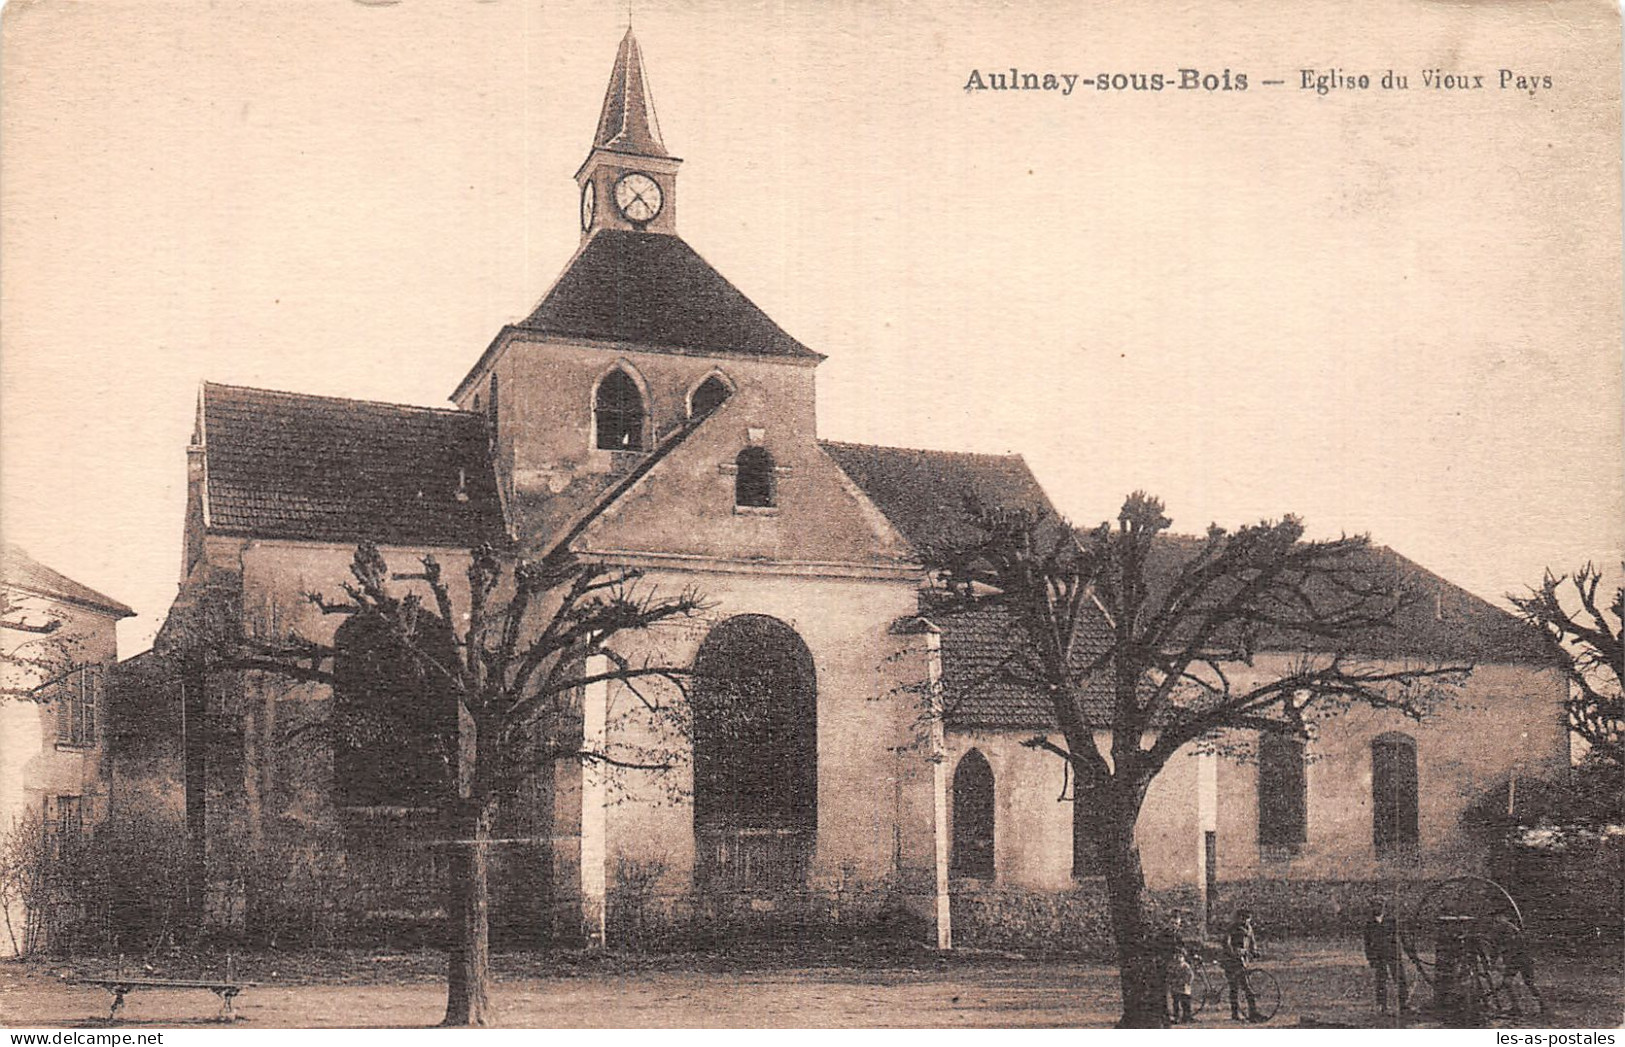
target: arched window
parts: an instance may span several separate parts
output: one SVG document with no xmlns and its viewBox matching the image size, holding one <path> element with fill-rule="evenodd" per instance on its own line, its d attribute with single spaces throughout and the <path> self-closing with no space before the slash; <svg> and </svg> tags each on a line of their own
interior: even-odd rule
<svg viewBox="0 0 1625 1047">
<path fill-rule="evenodd" d="M 697 419 L 709 414 L 727 400 L 731 394 L 731 389 L 719 376 L 711 375 L 694 391 L 690 399 L 690 417 Z"/>
<path fill-rule="evenodd" d="M 1258 843 L 1260 847 L 1295 853 L 1307 840 L 1307 790 L 1304 740 L 1295 736 L 1268 732 L 1260 734 L 1257 788 Z"/>
<path fill-rule="evenodd" d="M 972 749 L 962 757 L 955 772 L 952 785 L 952 843 L 950 859 L 950 876 L 991 881 L 994 877 L 995 862 L 994 849 L 995 818 L 993 773 L 986 759 L 978 750 Z"/>
<path fill-rule="evenodd" d="M 775 503 L 774 462 L 770 453 L 759 447 L 748 447 L 740 452 L 736 459 L 735 489 L 737 507 L 772 507 Z"/>
<path fill-rule="evenodd" d="M 641 450 L 643 445 L 644 407 L 639 387 L 626 372 L 618 368 L 608 373 L 600 382 L 595 396 L 595 447 L 605 450 Z"/>
<path fill-rule="evenodd" d="M 333 707 L 331 719 L 335 796 L 339 805 L 348 807 L 437 807 L 454 794 L 458 745 L 458 718 L 455 698 L 443 678 L 419 656 L 419 651 L 443 666 L 456 656 L 451 632 L 434 614 L 419 614 L 417 634 L 409 647 L 397 639 L 390 625 L 376 614 L 358 614 L 341 626 L 335 637 Z"/>
<path fill-rule="evenodd" d="M 1415 740 L 1404 733 L 1392 732 L 1378 736 L 1372 743 L 1373 835 L 1374 847 L 1378 858 L 1410 860 L 1417 856 L 1419 839 L 1418 794 L 1418 766 Z"/>
<path fill-rule="evenodd" d="M 772 893 L 798 889 L 804 882 L 817 830 L 817 684 L 811 652 L 793 629 L 773 617 L 743 614 L 715 625 L 699 650 L 695 663 L 693 755 L 696 851 L 701 881 L 735 891 Z"/>
</svg>

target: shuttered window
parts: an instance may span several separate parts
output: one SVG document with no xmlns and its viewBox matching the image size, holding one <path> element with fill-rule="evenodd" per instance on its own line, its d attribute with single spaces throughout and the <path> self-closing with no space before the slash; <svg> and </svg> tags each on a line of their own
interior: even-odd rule
<svg viewBox="0 0 1625 1047">
<path fill-rule="evenodd" d="M 1391 733 L 1377 737 L 1372 744 L 1373 840 L 1376 855 L 1382 859 L 1413 860 L 1417 855 L 1419 840 L 1419 806 L 1417 753 L 1415 739 L 1403 734 Z"/>
<path fill-rule="evenodd" d="M 1307 799 L 1304 743 L 1301 738 L 1265 732 L 1259 739 L 1258 788 L 1258 841 L 1261 848 L 1296 852 L 1307 840 Z"/>
</svg>

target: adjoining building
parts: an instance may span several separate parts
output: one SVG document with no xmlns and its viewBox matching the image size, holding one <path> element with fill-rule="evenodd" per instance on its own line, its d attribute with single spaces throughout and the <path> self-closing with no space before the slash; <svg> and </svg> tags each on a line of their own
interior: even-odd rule
<svg viewBox="0 0 1625 1047">
<path fill-rule="evenodd" d="M 0 697 L 0 833 L 15 833 L 23 826 L 41 834 L 46 852 L 54 852 L 79 840 L 107 818 L 109 795 L 105 750 L 105 694 L 108 675 L 117 658 L 116 623 L 135 614 L 129 607 L 42 564 L 16 545 L 6 544 L 0 568 L 6 613 L 0 621 L 0 684 L 8 692 Z M 4 915 L 10 933 L 0 934 L 0 955 L 9 955 L 23 946 L 30 921 L 19 898 Z"/>
</svg>

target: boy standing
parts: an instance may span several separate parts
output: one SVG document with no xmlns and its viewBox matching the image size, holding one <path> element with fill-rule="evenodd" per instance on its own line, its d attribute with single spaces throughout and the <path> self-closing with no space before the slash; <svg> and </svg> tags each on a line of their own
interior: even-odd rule
<svg viewBox="0 0 1625 1047">
<path fill-rule="evenodd" d="M 1194 985 L 1194 971 L 1186 950 L 1182 948 L 1175 952 L 1168 968 L 1167 979 L 1170 993 L 1174 1004 L 1172 1021 L 1176 1024 L 1189 1023 L 1194 1020 L 1192 1009 L 1192 996 Z"/>
</svg>

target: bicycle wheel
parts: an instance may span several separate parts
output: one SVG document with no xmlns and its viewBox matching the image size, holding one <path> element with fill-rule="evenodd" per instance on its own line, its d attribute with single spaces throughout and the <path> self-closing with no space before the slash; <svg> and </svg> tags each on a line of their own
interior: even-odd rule
<svg viewBox="0 0 1625 1047">
<path fill-rule="evenodd" d="M 1267 971 L 1254 968 L 1246 972 L 1246 983 L 1256 1003 L 1258 1020 L 1266 1022 L 1274 1018 L 1283 1000 L 1277 979 Z"/>
<path fill-rule="evenodd" d="M 1210 996 L 1209 981 L 1203 968 L 1199 966 L 1195 969 L 1192 988 L 1192 1005 L 1193 1015 L 1200 1015 L 1210 1002 Z"/>
</svg>

